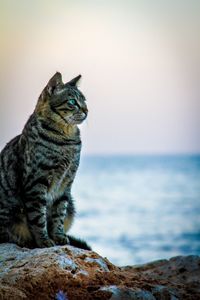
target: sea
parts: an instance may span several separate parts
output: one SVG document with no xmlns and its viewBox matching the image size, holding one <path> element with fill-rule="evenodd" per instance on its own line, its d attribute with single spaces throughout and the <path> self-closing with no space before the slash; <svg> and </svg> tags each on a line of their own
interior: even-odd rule
<svg viewBox="0 0 200 300">
<path fill-rule="evenodd" d="M 159 259 L 167 259 L 174 256 L 183 255 L 200 255 L 200 155 L 165 155 L 159 156 L 155 155 L 149 156 L 110 156 L 82 156 L 79 169 L 72 190 L 77 212 L 70 234 L 83 238 L 91 245 L 92 249 L 115 264 L 120 266 L 140 264 Z"/>
</svg>

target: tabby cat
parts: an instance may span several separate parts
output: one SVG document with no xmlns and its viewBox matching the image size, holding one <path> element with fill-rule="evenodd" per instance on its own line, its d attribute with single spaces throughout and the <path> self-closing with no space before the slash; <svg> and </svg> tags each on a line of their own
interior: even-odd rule
<svg viewBox="0 0 200 300">
<path fill-rule="evenodd" d="M 77 124 L 82 123 L 86 119 L 88 111 L 84 95 L 78 90 L 77 84 L 81 76 L 81 74 L 64 85 L 61 74 L 58 71 L 50 80 L 42 92 L 39 98 L 35 109 L 26 124 L 21 134 L 17 136 L 8 143 L 2 151 L 0 155 L 0 242 L 12 242 L 17 244 L 22 247 L 49 247 L 57 245 L 71 244 L 78 247 L 86 249 L 91 249 L 85 242 L 70 236 L 66 234 L 72 224 L 74 218 L 75 212 L 71 191 L 72 184 L 79 164 L 81 145 L 80 132 Z"/>
</svg>

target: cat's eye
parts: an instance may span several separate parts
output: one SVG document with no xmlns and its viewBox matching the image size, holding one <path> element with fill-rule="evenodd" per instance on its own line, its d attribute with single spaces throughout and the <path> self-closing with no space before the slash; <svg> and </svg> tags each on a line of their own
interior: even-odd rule
<svg viewBox="0 0 200 300">
<path fill-rule="evenodd" d="M 74 106 L 76 104 L 76 100 L 74 99 L 69 99 L 67 103 L 70 105 Z"/>
</svg>

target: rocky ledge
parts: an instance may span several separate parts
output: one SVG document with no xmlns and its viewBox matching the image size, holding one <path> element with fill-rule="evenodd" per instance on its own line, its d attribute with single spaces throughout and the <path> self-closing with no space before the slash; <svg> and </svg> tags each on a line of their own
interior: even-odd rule
<svg viewBox="0 0 200 300">
<path fill-rule="evenodd" d="M 37 299 L 75 300 L 80 299 L 88 300 L 101 299 L 109 299 L 113 300 L 120 299 L 127 300 L 125 299 L 150 300 L 159 299 L 164 300 L 189 299 L 193 300 L 200 299 L 200 256 L 180 256 L 172 258 L 169 260 L 161 260 L 142 265 L 136 266 L 118 267 L 114 265 L 94 252 L 79 249 L 69 246 L 58 246 L 50 248 L 38 249 L 31 249 L 21 248 L 13 244 L 0 244 L 0 299 L 6 300 Z"/>
</svg>

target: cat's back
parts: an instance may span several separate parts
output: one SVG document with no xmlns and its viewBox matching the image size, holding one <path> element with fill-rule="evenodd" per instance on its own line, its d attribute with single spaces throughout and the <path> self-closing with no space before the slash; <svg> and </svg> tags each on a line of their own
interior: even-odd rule
<svg viewBox="0 0 200 300">
<path fill-rule="evenodd" d="M 9 194 L 16 191 L 17 189 L 17 175 L 19 170 L 18 166 L 19 160 L 19 146 L 18 148 L 20 137 L 22 135 L 18 135 L 9 142 L 6 145 L 0 153 L 0 194 L 5 193 L 5 192 Z"/>
</svg>

